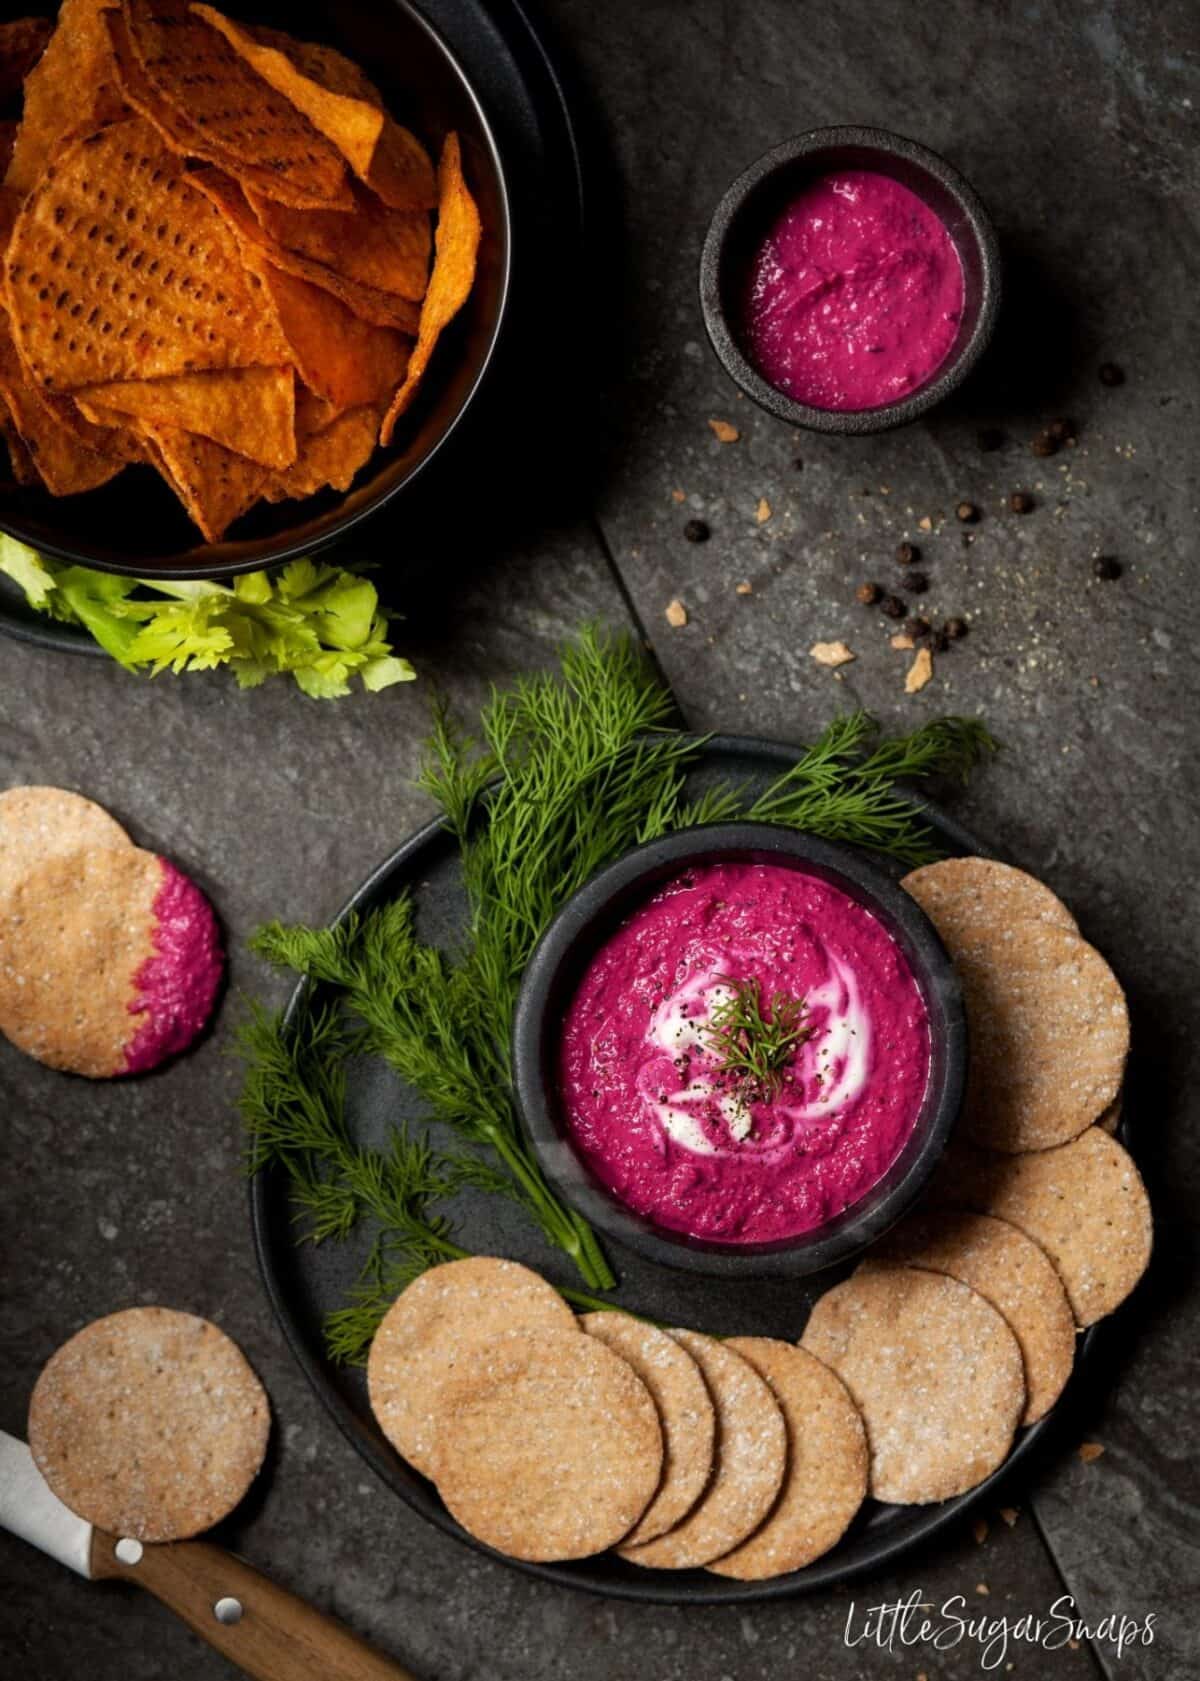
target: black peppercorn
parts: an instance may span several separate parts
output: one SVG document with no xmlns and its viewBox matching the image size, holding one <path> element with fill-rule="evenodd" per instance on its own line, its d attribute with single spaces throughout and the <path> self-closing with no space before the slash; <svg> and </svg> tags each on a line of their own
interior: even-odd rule
<svg viewBox="0 0 1200 1681">
<path fill-rule="evenodd" d="M 906 623 L 905 628 L 910 636 L 916 641 L 921 640 L 930 634 L 931 627 L 929 621 L 922 616 L 918 615 L 909 618 Z"/>
<path fill-rule="evenodd" d="M 946 621 L 942 628 L 945 636 L 950 640 L 959 640 L 968 633 L 968 626 L 966 621 L 959 617 L 955 617 Z"/>
<path fill-rule="evenodd" d="M 940 629 L 933 632 L 930 638 L 931 649 L 936 652 L 944 652 L 949 646 L 949 637 L 944 629 Z"/>
<path fill-rule="evenodd" d="M 1059 441 L 1047 430 L 1043 430 L 1036 435 L 1032 441 L 1030 447 L 1033 454 L 1041 458 L 1049 457 L 1055 454 L 1059 447 Z"/>
<path fill-rule="evenodd" d="M 1095 577 L 1102 581 L 1112 581 L 1119 578 L 1122 574 L 1122 567 L 1119 561 L 1110 556 L 1098 556 L 1093 562 L 1093 572 Z"/>
<path fill-rule="evenodd" d="M 1098 370 L 1098 376 L 1102 384 L 1108 387 L 1116 387 L 1122 385 L 1125 380 L 1125 375 L 1120 366 L 1111 362 L 1106 362 L 1101 364 Z"/>
<path fill-rule="evenodd" d="M 903 618 L 907 612 L 903 602 L 896 595 L 886 595 L 881 602 L 881 611 L 890 618 L 897 619 Z"/>
<path fill-rule="evenodd" d="M 694 518 L 688 520 L 684 527 L 684 536 L 690 543 L 701 543 L 707 541 L 711 535 L 710 528 L 706 522 L 700 519 Z"/>
<path fill-rule="evenodd" d="M 977 435 L 977 443 L 980 450 L 984 452 L 992 452 L 1002 447 L 1005 441 L 1003 432 L 994 427 L 981 429 Z"/>
<path fill-rule="evenodd" d="M 920 550 L 915 544 L 904 542 L 897 547 L 895 557 L 900 565 L 910 565 L 920 559 Z"/>
<path fill-rule="evenodd" d="M 856 599 L 861 605 L 870 606 L 877 604 L 883 593 L 879 585 L 873 582 L 864 582 L 856 588 Z"/>
<path fill-rule="evenodd" d="M 1048 434 L 1056 443 L 1061 444 L 1075 440 L 1077 430 L 1073 421 L 1066 418 L 1059 418 L 1050 422 L 1046 430 Z"/>
<path fill-rule="evenodd" d="M 980 517 L 979 509 L 972 502 L 964 500 L 957 505 L 955 512 L 959 521 L 965 523 L 976 523 Z"/>
<path fill-rule="evenodd" d="M 901 588 L 910 593 L 917 594 L 923 593 L 929 588 L 929 580 L 925 573 L 918 571 L 913 571 L 905 574 L 901 580 Z"/>
<path fill-rule="evenodd" d="M 1019 515 L 1027 514 L 1033 510 L 1035 503 L 1031 495 L 1022 491 L 1017 491 L 1012 493 L 1009 499 L 1009 505 L 1012 512 Z"/>
</svg>

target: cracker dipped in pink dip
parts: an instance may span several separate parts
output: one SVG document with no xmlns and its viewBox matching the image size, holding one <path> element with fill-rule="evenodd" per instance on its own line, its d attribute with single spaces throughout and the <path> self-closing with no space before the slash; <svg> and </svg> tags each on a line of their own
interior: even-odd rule
<svg viewBox="0 0 1200 1681">
<path fill-rule="evenodd" d="M 777 217 L 753 260 L 743 306 L 743 334 L 748 357 L 768 382 L 796 401 L 828 411 L 862 411 L 899 401 L 925 385 L 945 360 L 957 336 L 965 301 L 962 262 L 945 224 L 923 200 L 896 179 L 870 170 L 839 170 L 812 181 Z"/>
<path fill-rule="evenodd" d="M 929 1013 L 911 969 L 892 936 L 871 912 L 831 884 L 802 870 L 780 865 L 722 862 L 697 867 L 663 888 L 629 917 L 594 957 L 566 1014 L 560 1058 L 560 1086 L 568 1134 L 592 1173 L 617 1199 L 661 1227 L 730 1245 L 773 1243 L 813 1230 L 863 1197 L 893 1163 L 916 1123 L 930 1072 Z M 796 1047 L 776 1095 L 761 1095 L 722 1069 L 708 1017 L 731 997 L 731 983 L 756 983 L 765 1013 L 776 993 L 803 1002 L 804 1040 Z"/>
</svg>

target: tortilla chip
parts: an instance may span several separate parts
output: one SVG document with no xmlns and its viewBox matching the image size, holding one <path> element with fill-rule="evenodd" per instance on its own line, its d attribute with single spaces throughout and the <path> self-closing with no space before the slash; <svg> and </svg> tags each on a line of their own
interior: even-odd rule
<svg viewBox="0 0 1200 1681">
<path fill-rule="evenodd" d="M 410 351 L 409 340 L 395 330 L 363 322 L 329 294 L 277 269 L 261 258 L 260 276 L 275 308 L 298 375 L 307 386 L 341 410 L 383 399 L 403 375 Z"/>
<path fill-rule="evenodd" d="M 320 263 L 354 282 L 419 303 L 427 287 L 432 234 L 430 217 L 426 211 L 395 211 L 364 189 L 358 187 L 354 212 L 299 212 L 279 204 L 251 189 L 245 195 L 265 233 L 284 247 Z"/>
<path fill-rule="evenodd" d="M 236 172 L 242 166 L 258 171 L 265 190 L 289 192 L 314 205 L 351 207 L 343 157 L 289 101 L 271 87 L 233 50 L 223 36 L 190 10 L 185 0 L 124 0 L 123 12 L 129 39 L 143 76 L 157 97 L 157 120 L 170 130 L 173 117 L 180 119 L 184 148 Z"/>
<path fill-rule="evenodd" d="M 481 230 L 479 213 L 462 174 L 460 146 L 457 135 L 451 132 L 446 139 L 439 168 L 440 196 L 433 271 L 423 304 L 417 342 L 412 352 L 406 376 L 392 400 L 381 429 L 380 442 L 386 446 L 391 440 L 397 419 L 410 407 L 441 333 L 466 301 L 474 280 Z"/>
<path fill-rule="evenodd" d="M 268 468 L 283 469 L 295 462 L 297 454 L 295 427 L 295 379 L 291 368 L 254 367 L 183 375 L 160 380 L 109 382 L 78 393 L 77 400 L 87 414 L 89 404 L 129 417 L 170 425 L 209 439 Z"/>
<path fill-rule="evenodd" d="M 6 259 L 7 301 L 17 348 L 33 380 L 49 390 L 71 390 L 115 379 L 158 378 L 215 368 L 284 365 L 290 355 L 261 283 L 243 269 L 238 243 L 220 213 L 187 182 L 182 166 L 145 121 L 132 118 L 70 143 L 50 167 L 18 217 Z"/>
<path fill-rule="evenodd" d="M 125 107 L 116 82 L 116 69 L 103 15 L 111 0 L 63 0 L 56 28 L 40 60 L 25 80 L 23 115 L 4 184 L 24 195 L 34 188 L 60 142 L 76 132 L 89 131 L 119 116 Z"/>
<path fill-rule="evenodd" d="M 170 485 L 207 541 L 219 542 L 229 526 L 259 499 L 269 471 L 207 439 L 173 426 L 132 418 L 133 427 L 149 447 L 150 456 L 165 481 Z M 98 419 L 104 415 L 115 426 L 131 419 L 97 405 L 90 405 Z"/>
<path fill-rule="evenodd" d="M 0 399 L 0 432 L 7 447 L 12 478 L 16 485 L 25 488 L 37 486 L 40 482 L 33 460 L 16 429 L 5 403 Z"/>
<path fill-rule="evenodd" d="M 25 79 L 40 59 L 54 31 L 54 25 L 50 20 L 40 17 L 27 17 L 0 24 L 0 102 L 7 103 L 20 95 Z"/>
<path fill-rule="evenodd" d="M 301 382 L 296 390 L 296 431 L 298 443 L 331 425 L 345 410 L 323 397 L 319 396 Z"/>
<path fill-rule="evenodd" d="M 270 235 L 254 213 L 239 182 L 214 169 L 198 169 L 189 178 L 221 210 L 241 241 L 244 260 L 251 261 L 247 253 L 254 253 L 256 259 L 250 266 L 259 271 L 262 257 L 273 267 L 328 292 L 361 319 L 380 327 L 392 327 L 415 338 L 421 313 L 415 302 L 350 279 L 296 251 L 290 251 Z"/>
<path fill-rule="evenodd" d="M 0 315 L 0 391 L 14 427 L 40 479 L 53 496 L 66 496 L 94 489 L 116 476 L 123 469 L 123 462 L 86 448 L 55 419 L 28 381 L 8 329 L 7 319 Z M 19 470 L 14 453 L 14 476 Z"/>
<path fill-rule="evenodd" d="M 18 131 L 20 125 L 15 121 L 0 121 L 0 171 L 7 171 L 11 161 Z M 0 192 L 8 190 L 0 188 Z"/>
<path fill-rule="evenodd" d="M 370 458 L 375 449 L 380 410 L 378 405 L 364 405 L 348 410 L 327 427 L 303 440 L 296 462 L 286 470 L 271 475 L 263 495 L 271 502 L 307 497 L 325 488 L 347 491 L 357 473 Z"/>
<path fill-rule="evenodd" d="M 256 72 L 303 113 L 315 127 L 330 140 L 358 176 L 372 188 L 386 204 L 397 210 L 426 210 L 435 208 L 437 197 L 431 160 L 417 138 L 390 118 L 377 91 L 359 67 L 328 46 L 300 42 L 277 30 L 242 28 L 206 4 L 194 4 L 191 9 L 218 30 Z"/>
</svg>

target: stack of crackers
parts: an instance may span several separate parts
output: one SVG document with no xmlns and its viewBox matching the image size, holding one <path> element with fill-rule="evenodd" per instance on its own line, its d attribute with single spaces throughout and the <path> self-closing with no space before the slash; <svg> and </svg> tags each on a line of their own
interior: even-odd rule
<svg viewBox="0 0 1200 1681">
<path fill-rule="evenodd" d="M 464 176 L 457 135 L 447 135 L 437 172 L 420 141 L 390 117 L 378 92 L 358 67 L 333 49 L 235 23 L 207 5 L 180 0 L 65 0 L 52 34 L 28 18 L 0 28 L 0 88 L 24 86 L 21 120 L 0 138 L 9 151 L 0 203 L 0 242 L 4 247 L 0 352 L 0 416 L 17 480 L 65 496 L 101 486 L 134 462 L 155 467 L 208 541 L 215 541 L 256 502 L 306 497 L 328 487 L 344 491 L 411 404 L 441 332 L 471 292 L 481 228 Z"/>
<path fill-rule="evenodd" d="M 962 975 L 973 1045 L 968 1096 L 963 1120 L 922 1207 L 879 1242 L 852 1275 L 817 1301 L 798 1345 L 759 1336 L 717 1339 L 694 1330 L 663 1329 L 617 1311 L 575 1316 L 547 1282 L 514 1262 L 480 1257 L 439 1266 L 410 1285 L 385 1316 L 370 1351 L 367 1386 L 377 1421 L 398 1452 L 436 1484 L 450 1512 L 471 1534 L 504 1554 L 544 1562 L 579 1558 L 614 1547 L 629 1563 L 664 1569 L 698 1567 L 746 1581 L 800 1570 L 838 1542 L 866 1497 L 898 1504 L 939 1502 L 972 1489 L 1003 1465 L 1018 1429 L 1046 1416 L 1071 1374 L 1078 1332 L 1123 1302 L 1147 1267 L 1153 1234 L 1148 1199 L 1134 1163 L 1111 1132 L 1129 1039 L 1125 1000 L 1110 970 L 1051 892 L 1023 873 L 984 859 L 959 859 L 914 872 L 904 884 L 936 924 Z"/>
</svg>

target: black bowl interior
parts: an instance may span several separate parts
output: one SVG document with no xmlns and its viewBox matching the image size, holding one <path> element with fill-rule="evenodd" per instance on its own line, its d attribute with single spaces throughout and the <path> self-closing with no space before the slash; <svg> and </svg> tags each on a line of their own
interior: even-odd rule
<svg viewBox="0 0 1200 1681">
<path fill-rule="evenodd" d="M 805 1276 L 838 1264 L 875 1241 L 911 1207 L 937 1163 L 961 1104 L 966 1058 L 966 1029 L 960 989 L 950 960 L 925 914 L 860 851 L 757 825 L 743 824 L 696 829 L 641 847 L 588 882 L 549 928 L 526 973 L 514 1025 L 514 1079 L 521 1115 L 540 1163 L 560 1193 L 600 1230 L 663 1264 L 716 1275 Z M 591 958 L 633 910 L 693 864 L 731 861 L 788 866 L 830 882 L 873 913 L 901 947 L 921 990 L 931 1021 L 931 1064 L 923 1102 L 913 1131 L 894 1163 L 866 1195 L 816 1231 L 770 1244 L 731 1244 L 699 1239 L 651 1222 L 616 1199 L 575 1152 L 565 1121 L 558 1073 L 559 1029 Z"/>
<path fill-rule="evenodd" d="M 942 159 L 913 142 L 878 131 L 844 128 L 801 137 L 769 152 L 734 183 L 718 208 L 702 262 L 701 294 L 708 331 L 727 370 L 763 406 L 781 417 L 835 431 L 866 431 L 907 419 L 939 400 L 966 372 L 986 342 L 998 303 L 999 263 L 994 237 L 984 208 L 966 182 Z M 796 402 L 765 381 L 744 350 L 741 331 L 744 297 L 754 257 L 775 219 L 810 181 L 833 170 L 864 169 L 895 179 L 922 199 L 943 222 L 955 244 L 964 272 L 964 307 L 959 329 L 945 360 L 927 381 L 900 402 L 862 411 L 818 410 Z"/>
<path fill-rule="evenodd" d="M 413 482 L 449 438 L 485 373 L 505 315 L 510 263 L 510 224 L 506 180 L 488 119 L 452 52 L 408 0 L 221 0 L 222 9 L 240 20 L 268 24 L 302 38 L 331 44 L 358 63 L 379 88 L 391 113 L 420 137 L 436 160 L 445 136 L 454 129 L 462 142 L 465 175 L 480 208 L 483 234 L 476 280 L 469 301 L 442 337 L 417 401 L 402 421 L 391 449 L 377 450 L 347 494 L 325 491 L 309 499 L 256 506 L 231 528 L 231 535 L 217 545 L 204 544 L 173 494 L 150 467 L 131 467 L 98 491 L 65 499 L 8 484 L 0 487 L 0 529 L 57 558 L 127 575 L 219 578 L 316 552 L 337 540 Z M 57 8 L 44 3 L 36 8 L 51 15 Z"/>
</svg>

